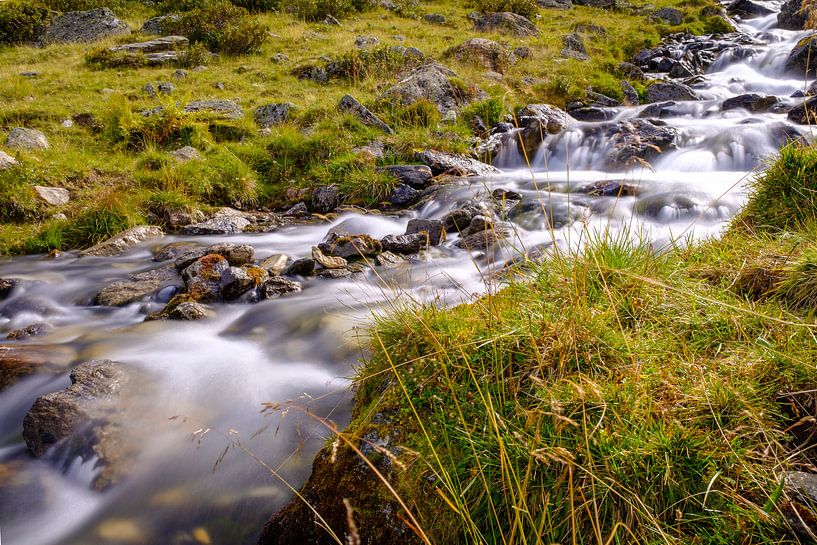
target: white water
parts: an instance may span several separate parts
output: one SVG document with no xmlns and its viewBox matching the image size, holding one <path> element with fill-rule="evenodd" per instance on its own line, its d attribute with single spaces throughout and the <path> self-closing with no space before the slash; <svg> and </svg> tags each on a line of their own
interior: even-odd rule
<svg viewBox="0 0 817 545">
<path fill-rule="evenodd" d="M 297 487 L 307 477 L 312 457 L 329 433 L 299 410 L 267 417 L 259 412 L 263 402 L 282 403 L 290 400 L 343 426 L 348 419 L 351 400 L 347 381 L 361 352 L 355 336 L 374 312 L 410 299 L 451 304 L 488 289 L 483 279 L 496 267 L 522 250 L 552 245 L 575 246 L 585 239 L 587 230 L 628 229 L 663 247 L 678 239 L 716 236 L 744 202 L 747 177 L 784 143 L 783 129 L 791 128 L 784 114 L 750 114 L 742 110 L 720 111 L 722 99 L 749 92 L 787 97 L 807 84 L 783 73 L 781 66 L 792 46 L 804 34 L 775 29 L 776 15 L 744 22 L 742 30 L 759 38 L 758 44 L 741 48 L 741 54 L 724 53 L 696 89 L 706 100 L 677 104 L 663 121 L 679 129 L 678 149 L 661 155 L 651 166 L 618 173 L 604 170 L 611 143 L 599 135 L 598 124 L 576 122 L 570 130 L 547 138 L 528 170 L 512 145 L 495 160 L 505 173 L 491 180 L 469 180 L 446 187 L 415 215 L 432 219 L 501 187 L 522 193 L 524 201 L 508 215 L 516 230 L 509 243 L 487 255 L 455 249 L 456 236 L 418 262 L 357 275 L 348 280 L 306 280 L 302 294 L 254 304 L 216 304 L 216 317 L 198 322 L 143 322 L 145 314 L 161 308 L 161 302 L 151 301 L 116 309 L 88 306 L 95 293 L 108 282 L 154 267 L 148 243 L 120 258 L 16 258 L 0 263 L 0 277 L 26 280 L 9 301 L 0 302 L 0 333 L 41 321 L 55 326 L 54 332 L 24 342 L 74 348 L 74 363 L 104 357 L 138 367 L 150 378 L 145 390 L 127 399 L 126 438 L 140 450 L 127 479 L 102 494 L 89 490 L 96 471 L 92 461 L 29 458 L 21 438 L 22 418 L 38 395 L 67 387 L 67 373 L 34 375 L 0 393 L 0 467 L 13 468 L 14 479 L 25 486 L 0 487 L 0 530 L 5 545 L 109 543 L 111 534 L 129 543 L 187 543 L 194 528 L 204 527 L 216 543 L 252 543 L 265 519 L 291 497 L 290 491 L 245 453 L 233 448 L 214 472 L 213 467 L 225 447 L 235 438 Z M 252 244 L 259 258 L 279 252 L 302 258 L 336 224 L 353 221 L 359 231 L 377 236 L 402 233 L 409 218 L 346 215 L 330 224 L 291 228 L 268 234 L 196 238 L 197 242 L 231 241 Z M 639 189 L 638 197 L 592 197 L 576 191 L 599 180 L 623 180 Z M 643 108 L 621 108 L 616 119 L 636 118 Z M 212 428 L 200 441 L 190 440 L 193 432 Z"/>
</svg>

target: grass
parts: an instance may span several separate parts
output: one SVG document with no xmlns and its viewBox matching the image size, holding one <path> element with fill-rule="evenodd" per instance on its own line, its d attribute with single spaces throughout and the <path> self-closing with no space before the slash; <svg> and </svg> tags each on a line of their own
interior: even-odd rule
<svg viewBox="0 0 817 545">
<path fill-rule="evenodd" d="M 287 2 L 238 2 L 251 10 L 254 23 L 270 31 L 254 54 L 214 58 L 202 72 L 193 70 L 194 61 L 208 58 L 199 45 L 185 62 L 189 77 L 174 79 L 176 67 L 154 68 L 143 66 L 103 68 L 86 64 L 86 56 L 104 47 L 143 38 L 138 35 L 108 39 L 94 44 L 0 47 L 1 102 L 0 133 L 21 125 L 44 131 L 51 143 L 51 149 L 20 154 L 28 186 L 37 183 L 68 188 L 73 201 L 62 210 L 69 224 L 78 221 L 100 192 L 114 188 L 120 192 L 130 218 L 145 217 L 157 204 L 150 192 L 171 191 L 190 208 L 203 209 L 224 204 L 281 208 L 291 205 L 289 188 L 306 189 L 333 182 L 342 187 L 350 204 L 375 206 L 389 193 L 390 181 L 374 175 L 376 165 L 408 161 L 416 150 L 428 147 L 466 153 L 471 147 L 471 121 L 476 114 L 489 123 L 531 101 L 560 104 L 584 94 L 588 87 L 613 96 L 620 94 L 618 64 L 641 47 L 653 45 L 668 31 L 704 32 L 708 19 L 700 13 L 711 1 L 660 0 L 655 7 L 676 6 L 687 15 L 686 24 L 672 28 L 654 24 L 647 15 L 627 10 L 605 11 L 579 6 L 567 11 L 534 8 L 534 19 L 542 34 L 536 38 L 519 38 L 498 34 L 479 34 L 514 47 L 528 46 L 533 56 L 508 67 L 501 82 L 483 78 L 481 68 L 449 58 L 443 61 L 458 73 L 463 86 L 480 85 L 493 99 L 465 110 L 454 125 L 441 125 L 439 113 L 424 102 L 402 107 L 378 101 L 384 87 L 398 78 L 401 60 L 388 49 L 395 45 L 420 47 L 427 57 L 441 59 L 448 48 L 476 35 L 466 14 L 473 9 L 469 3 L 450 0 L 438 4 L 398 2 L 395 12 L 361 3 L 336 3 L 344 23 L 340 28 L 310 21 L 303 10 L 323 9 L 330 3 L 287 7 Z M 0 205 L 19 228 L 0 231 L 3 252 L 31 252 L 54 228 L 48 217 L 59 211 L 32 207 L 23 190 Z M 218 171 L 226 161 L 232 175 L 208 189 L 197 178 L 186 184 L 178 182 L 178 169 L 169 167 L 164 188 L 146 159 L 189 144 L 199 148 L 209 166 L 189 167 L 200 172 Z M 350 92 L 395 128 L 395 135 L 383 135 L 336 113 L 338 100 Z M 246 114 L 235 122 L 182 113 L 176 105 L 199 99 L 235 99 Z M 607 33 L 585 37 L 591 61 L 559 58 L 563 35 L 577 26 L 599 20 L 602 15 Z M 262 134 L 252 122 L 253 109 L 271 102 L 293 102 L 299 111 L 291 123 Z M 304 64 L 323 64 L 322 58 L 330 58 L 343 76 L 324 85 L 293 76 L 293 69 Z M 157 10 L 137 2 L 115 2 L 110 6 L 135 29 Z M 373 163 L 351 159 L 353 148 L 382 141 L 387 155 Z M 170 81 L 177 87 L 172 95 L 153 98 L 143 91 L 144 84 Z M 361 52 L 353 44 L 360 34 L 378 37 L 381 46 Z M 419 19 L 421 14 L 443 13 L 449 22 L 441 27 Z M 61 126 L 77 114 L 93 114 L 96 123 Z M 165 115 L 143 118 L 138 112 L 159 106 L 165 107 Z M 83 244 L 95 237 L 69 237 L 64 243 Z M 17 183 L 2 173 L 1 187 L 10 187 Z M 276 53 L 285 53 L 289 61 L 269 62 Z M 72 0 L 52 5 L 58 8 L 80 5 Z M 22 72 L 37 72 L 36 78 L 22 76 Z"/>
<path fill-rule="evenodd" d="M 763 222 L 774 230 L 747 231 L 748 212 L 742 215 L 723 238 L 660 254 L 629 237 L 596 236 L 581 250 L 554 253 L 544 261 L 514 268 L 496 289 L 455 308 L 405 305 L 378 319 L 371 333 L 371 356 L 357 373 L 355 415 L 341 443 L 330 446 L 335 467 L 320 455 L 316 464 L 321 480 L 312 497 L 335 493 L 336 474 L 343 474 L 350 445 L 370 445 L 374 436 L 391 438 L 386 447 L 371 446 L 369 457 L 407 507 L 400 507 L 385 488 L 374 501 L 385 508 L 372 510 L 371 479 L 355 513 L 362 538 L 376 540 L 384 525 L 383 509 L 409 509 L 417 521 L 411 542 L 509 544 L 592 543 L 699 544 L 800 543 L 784 516 L 788 503 L 780 488 L 786 470 L 813 471 L 813 424 L 792 401 L 797 393 L 815 389 L 817 277 L 816 223 L 810 218 L 794 224 L 789 219 L 806 211 L 801 200 L 765 200 L 781 180 L 781 168 L 800 173 L 787 179 L 788 187 L 801 195 L 812 183 L 808 170 L 817 148 L 787 148 L 766 173 L 757 178 L 747 211 L 762 204 L 779 223 Z M 358 493 L 352 483 L 342 494 L 353 499 Z M 343 536 L 343 524 L 332 528 Z"/>
</svg>

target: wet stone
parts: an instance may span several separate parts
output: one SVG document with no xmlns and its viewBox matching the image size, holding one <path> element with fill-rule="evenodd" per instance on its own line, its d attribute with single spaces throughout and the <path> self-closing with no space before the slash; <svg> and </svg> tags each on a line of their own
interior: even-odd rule
<svg viewBox="0 0 817 545">
<path fill-rule="evenodd" d="M 347 261 L 343 257 L 335 256 L 326 256 L 319 247 L 312 247 L 312 257 L 314 261 L 319 264 L 325 269 L 340 269 L 346 267 Z"/>
<path fill-rule="evenodd" d="M 284 273 L 287 276 L 307 276 L 313 273 L 316 264 L 316 260 L 312 258 L 303 258 L 294 261 L 286 270 Z"/>
<path fill-rule="evenodd" d="M 208 317 L 209 313 L 205 306 L 196 302 L 182 302 L 175 306 L 167 315 L 168 319 L 176 320 L 189 321 L 201 319 Z"/>
<path fill-rule="evenodd" d="M 383 250 L 379 241 L 368 235 L 364 234 L 345 235 L 334 233 L 330 233 L 324 242 L 320 243 L 318 247 L 323 254 L 327 256 L 334 256 L 344 258 L 351 258 L 373 256 Z M 337 268 L 335 267 L 326 267 L 329 268 Z"/>
<path fill-rule="evenodd" d="M 237 299 L 243 294 L 256 286 L 256 279 L 251 276 L 246 269 L 236 267 L 230 267 L 221 272 L 220 281 L 220 290 L 224 299 L 229 300 Z"/>
<path fill-rule="evenodd" d="M 376 259 L 377 263 L 382 266 L 386 267 L 390 267 L 398 265 L 406 260 L 401 256 L 396 254 L 390 251 L 385 251 L 378 255 Z"/>
<path fill-rule="evenodd" d="M 267 299 L 275 298 L 287 294 L 300 292 L 302 288 L 301 284 L 295 281 L 289 280 L 281 276 L 272 276 L 264 282 L 259 291 L 262 298 Z"/>
<path fill-rule="evenodd" d="M 348 268 L 338 268 L 334 269 L 323 269 L 318 272 L 318 276 L 324 278 L 336 279 L 347 278 L 351 277 L 352 273 Z"/>
<path fill-rule="evenodd" d="M 217 254 L 225 258 L 230 265 L 238 267 L 252 262 L 254 258 L 254 250 L 252 246 L 244 244 L 224 243 L 220 243 L 204 247 L 199 247 L 188 250 L 178 256 L 175 261 L 175 267 L 179 270 L 185 269 L 199 259 L 209 254 Z"/>
<path fill-rule="evenodd" d="M 444 230 L 449 233 L 454 232 L 464 232 L 468 227 L 474 214 L 472 210 L 468 209 L 457 209 L 448 213 L 443 220 Z"/>
<path fill-rule="evenodd" d="M 428 239 L 425 233 L 416 233 L 405 235 L 388 235 L 382 238 L 381 242 L 384 252 L 395 254 L 412 254 L 417 253 L 426 248 L 428 243 Z"/>
<path fill-rule="evenodd" d="M 35 323 L 24 328 L 18 329 L 10 332 L 6 337 L 7 340 L 21 340 L 36 336 L 43 335 L 55 329 L 50 324 L 44 323 Z"/>
<path fill-rule="evenodd" d="M 210 254 L 201 258 L 185 269 L 182 274 L 184 280 L 187 286 L 187 291 L 192 300 L 206 302 L 216 300 L 220 298 L 221 282 L 221 274 L 230 267 L 227 260 L 223 256 L 216 254 Z"/>
<path fill-rule="evenodd" d="M 410 235 L 417 233 L 425 233 L 428 237 L 429 244 L 436 246 L 445 240 L 445 230 L 442 221 L 438 220 L 424 219 L 413 219 L 408 222 L 405 234 Z"/>
<path fill-rule="evenodd" d="M 395 206 L 408 206 L 417 202 L 422 194 L 421 192 L 408 185 L 400 183 L 396 186 L 388 198 L 389 203 Z"/>
<path fill-rule="evenodd" d="M 310 211 L 323 214 L 331 212 L 340 205 L 340 192 L 336 185 L 330 185 L 317 188 L 313 190 L 310 200 Z"/>
</svg>

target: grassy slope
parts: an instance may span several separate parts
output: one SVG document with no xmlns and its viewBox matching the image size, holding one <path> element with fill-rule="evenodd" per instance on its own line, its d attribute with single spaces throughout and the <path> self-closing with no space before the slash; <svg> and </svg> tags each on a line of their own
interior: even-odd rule
<svg viewBox="0 0 817 545">
<path fill-rule="evenodd" d="M 787 148 L 773 168 L 758 181 L 754 200 L 723 239 L 661 256 L 628 241 L 599 239 L 578 255 L 558 256 L 531 267 L 495 293 L 450 310 L 431 307 L 404 310 L 383 320 L 374 331 L 373 357 L 359 372 L 358 416 L 347 432 L 351 438 L 378 428 L 371 415 L 388 415 L 393 421 L 379 435 L 396 435 L 405 469 L 396 471 L 395 483 L 433 543 L 796 543 L 782 515 L 788 505 L 779 492 L 785 470 L 814 470 L 811 392 L 817 386 L 814 308 L 817 303 L 817 246 L 814 242 L 815 208 L 807 208 L 814 190 L 816 149 Z M 765 211 L 761 219 L 748 215 L 760 207 Z"/>
<path fill-rule="evenodd" d="M 375 205 L 387 195 L 390 181 L 374 175 L 373 165 L 349 155 L 351 148 L 382 136 L 351 119 L 335 114 L 339 97 L 350 92 L 372 108 L 384 85 L 397 76 L 374 67 L 377 74 L 358 81 L 343 80 L 324 85 L 297 79 L 290 73 L 294 67 L 355 51 L 354 40 L 359 35 L 375 35 L 383 45 L 413 46 L 453 67 L 465 81 L 480 85 L 501 103 L 505 112 L 528 101 L 561 104 L 582 94 L 587 87 L 615 96 L 619 94 L 617 64 L 642 47 L 655 44 L 665 32 L 687 30 L 702 32 L 714 21 L 700 13 L 715 3 L 709 0 L 659 0 L 654 6 L 677 6 L 686 13 L 688 23 L 674 28 L 657 24 L 631 9 L 610 11 L 581 7 L 567 11 L 540 9 L 535 21 L 542 33 L 539 39 L 483 34 L 512 46 L 530 46 L 533 56 L 509 68 L 502 83 L 482 78 L 483 69 L 442 58 L 446 49 L 476 35 L 465 16 L 472 8 L 457 2 L 419 4 L 407 18 L 381 9 L 352 15 L 338 27 L 307 23 L 282 13 L 258 13 L 272 34 L 259 53 L 245 57 L 223 58 L 202 72 L 190 72 L 188 79 L 172 80 L 173 68 L 91 70 L 83 60 L 91 48 L 127 40 L 119 39 L 92 45 L 58 45 L 45 48 L 9 47 L 0 49 L 0 133 L 20 125 L 44 130 L 51 142 L 51 150 L 17 154 L 24 167 L 0 175 L 0 253 L 86 246 L 122 228 L 146 220 L 148 213 L 226 205 L 249 207 L 286 205 L 293 196 L 288 187 L 311 187 L 319 183 L 340 182 L 353 203 Z M 156 106 L 207 98 L 236 99 L 247 114 L 245 118 L 229 125 L 245 137 L 242 142 L 220 141 L 204 119 L 180 119 L 180 125 L 193 127 L 186 138 L 159 139 L 156 130 L 126 148 L 115 132 L 139 111 Z M 417 117 L 381 107 L 378 112 L 396 126 L 397 134 L 386 139 L 389 162 L 405 160 L 407 152 L 425 145 L 467 151 L 470 132 L 464 120 L 454 127 L 438 127 L 439 117 L 419 123 Z M 252 110 L 261 104 L 287 100 L 297 105 L 300 113 L 290 126 L 274 129 L 272 135 L 261 136 L 252 122 Z M 578 24 L 597 23 L 607 28 L 607 35 L 587 35 L 590 62 L 559 58 L 563 37 Z M 34 200 L 30 185 L 56 185 L 72 190 L 74 201 L 62 210 L 46 209 Z M 169 163 L 165 151 L 191 143 L 206 153 L 206 162 L 182 168 Z M 77 113 L 93 113 L 107 128 L 99 134 L 77 125 L 64 129 L 59 123 Z M 150 98 L 142 89 L 147 82 L 172 81 L 177 87 L 171 98 Z M 143 9 L 119 11 L 136 29 L 150 13 Z M 425 13 L 443 13 L 449 21 L 446 26 L 432 25 L 416 17 Z M 289 56 L 289 62 L 275 65 L 269 58 L 279 51 Z M 48 221 L 55 212 L 65 212 L 69 221 Z M 40 74 L 32 80 L 19 75 L 28 70 Z"/>
</svg>

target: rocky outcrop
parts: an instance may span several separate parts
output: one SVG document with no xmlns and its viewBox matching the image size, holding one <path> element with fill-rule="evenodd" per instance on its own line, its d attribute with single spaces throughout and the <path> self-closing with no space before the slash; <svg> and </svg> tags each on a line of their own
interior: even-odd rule
<svg viewBox="0 0 817 545">
<path fill-rule="evenodd" d="M 56 43 L 90 42 L 113 36 L 125 35 L 130 34 L 130 30 L 126 23 L 117 18 L 113 12 L 107 8 L 102 8 L 86 11 L 65 13 L 53 19 L 44 32 L 41 41 L 47 44 Z"/>
<path fill-rule="evenodd" d="M 123 364 L 107 360 L 97 360 L 79 364 L 70 374 L 71 384 L 67 389 L 39 396 L 25 418 L 23 424 L 23 437 L 34 456 L 41 457 L 53 447 L 59 446 L 64 456 L 69 459 L 75 456 L 88 460 L 96 456 L 102 468 L 92 484 L 99 490 L 107 488 L 121 479 L 126 473 L 136 453 L 128 448 L 123 440 L 120 418 L 122 414 L 124 398 L 139 391 L 141 381 L 135 371 Z"/>
<path fill-rule="evenodd" d="M 411 71 L 408 76 L 390 88 L 382 95 L 382 99 L 394 101 L 403 104 L 412 104 L 420 100 L 427 100 L 435 104 L 442 114 L 457 109 L 475 100 L 481 100 L 487 98 L 487 94 L 477 88 L 464 88 L 456 73 L 446 67 L 436 63 L 431 63 L 417 68 Z"/>
<path fill-rule="evenodd" d="M 782 5 L 777 18 L 779 27 L 788 30 L 804 30 L 806 22 L 808 17 L 808 13 L 802 11 L 802 0 L 789 0 Z M 810 6 L 807 10 L 811 9 Z"/>
<path fill-rule="evenodd" d="M 159 227 L 144 225 L 131 228 L 108 239 L 79 253 L 80 257 L 102 256 L 109 257 L 120 255 L 126 252 L 142 242 L 149 240 L 163 237 L 164 233 Z"/>
<path fill-rule="evenodd" d="M 566 128 L 569 122 L 567 113 L 555 107 L 544 104 L 530 104 L 518 111 L 517 120 L 520 129 L 516 135 L 519 153 L 530 158 L 534 154 L 545 137 L 550 134 L 557 134 Z"/>
<path fill-rule="evenodd" d="M 11 130 L 5 141 L 5 145 L 10 148 L 24 150 L 36 150 L 49 148 L 49 142 L 45 135 L 40 131 L 34 129 L 18 127 Z"/>
<path fill-rule="evenodd" d="M 501 73 L 512 64 L 516 61 L 515 55 L 506 47 L 494 41 L 482 38 L 474 38 L 445 51 L 444 56 L 452 57 L 461 62 L 475 64 L 483 68 Z"/>
<path fill-rule="evenodd" d="M 476 31 L 485 32 L 501 32 L 521 37 L 534 37 L 540 34 L 535 24 L 525 17 L 511 12 L 492 12 L 479 15 L 475 18 L 474 27 Z"/>
<path fill-rule="evenodd" d="M 443 174 L 451 174 L 459 176 L 489 176 L 501 173 L 497 168 L 466 156 L 452 154 L 431 150 L 427 150 L 417 154 L 414 159 L 427 165 L 435 176 Z"/>
<path fill-rule="evenodd" d="M 181 277 L 173 265 L 163 267 L 132 275 L 128 279 L 115 281 L 105 287 L 96 295 L 94 300 L 96 304 L 104 306 L 123 306 L 143 299 L 156 293 L 165 288 L 172 287 L 180 290 L 183 286 Z"/>
</svg>

